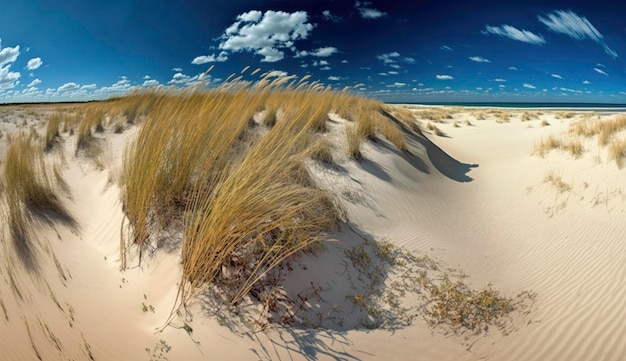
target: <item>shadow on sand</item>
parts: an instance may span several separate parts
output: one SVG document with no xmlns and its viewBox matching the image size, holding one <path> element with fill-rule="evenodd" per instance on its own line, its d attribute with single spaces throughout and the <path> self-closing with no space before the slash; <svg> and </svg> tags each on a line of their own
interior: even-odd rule
<svg viewBox="0 0 626 361">
<path fill-rule="evenodd" d="M 402 129 L 412 152 L 404 156 L 415 168 L 425 173 L 429 173 L 428 167 L 420 157 L 413 153 L 418 144 L 425 149 L 427 157 L 436 169 L 442 174 L 450 179 L 459 182 L 470 182 L 474 179 L 467 175 L 471 169 L 480 166 L 477 164 L 468 164 L 460 162 L 449 155 L 426 137 L 420 130 L 416 132 L 407 127 L 404 123 L 400 121 L 387 111 L 381 109 L 381 114 L 392 121 Z"/>
</svg>

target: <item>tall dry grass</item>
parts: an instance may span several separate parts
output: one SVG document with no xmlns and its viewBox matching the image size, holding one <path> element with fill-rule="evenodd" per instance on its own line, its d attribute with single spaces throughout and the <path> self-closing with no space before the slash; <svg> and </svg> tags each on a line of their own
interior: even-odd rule
<svg viewBox="0 0 626 361">
<path fill-rule="evenodd" d="M 64 120 L 63 116 L 60 112 L 55 112 L 50 118 L 46 126 L 45 138 L 44 139 L 45 143 L 44 148 L 45 151 L 50 151 L 54 146 L 57 142 L 60 136 L 60 128 L 61 124 Z"/>
<path fill-rule="evenodd" d="M 16 251 L 22 260 L 29 266 L 33 267 L 33 246 L 31 236 L 31 227 L 29 223 L 33 216 L 45 216 L 53 214 L 55 218 L 62 217 L 67 220 L 69 217 L 56 193 L 55 182 L 51 170 L 45 160 L 41 143 L 29 136 L 20 134 L 9 139 L 5 157 L 2 178 L 4 196 L 6 204 L 6 212 L 3 216 L 3 222 L 7 227 Z"/>
<path fill-rule="evenodd" d="M 122 267 L 127 267 L 127 248 L 135 244 L 140 251 L 153 244 L 154 236 L 176 219 L 183 223 L 182 257 L 183 276 L 178 295 L 178 305 L 186 304 L 198 288 L 207 283 L 223 286 L 229 301 L 235 303 L 252 290 L 258 288 L 265 275 L 286 259 L 317 242 L 322 232 L 333 226 L 337 215 L 335 207 L 326 193 L 313 185 L 303 162 L 315 152 L 323 152 L 319 157 L 326 159 L 330 150 L 319 141 L 314 141 L 327 126 L 329 112 L 339 106 L 349 112 L 358 111 L 360 107 L 368 106 L 371 102 L 290 77 L 274 79 L 263 78 L 257 83 L 241 82 L 238 77 L 227 81 L 217 88 L 207 91 L 196 88 L 180 92 L 163 90 L 149 94 L 132 94 L 152 103 L 141 123 L 135 139 L 124 151 L 120 182 L 124 209 L 132 230 L 131 240 L 121 239 Z M 267 108 L 280 109 L 280 116 L 270 128 L 251 128 L 250 118 Z"/>
</svg>

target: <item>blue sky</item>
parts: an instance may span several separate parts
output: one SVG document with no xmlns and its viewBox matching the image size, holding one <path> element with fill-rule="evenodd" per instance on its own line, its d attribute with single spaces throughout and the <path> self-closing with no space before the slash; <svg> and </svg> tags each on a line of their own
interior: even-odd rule
<svg viewBox="0 0 626 361">
<path fill-rule="evenodd" d="M 0 102 L 60 101 L 99 99 L 124 93 L 138 87 L 167 86 L 183 87 L 203 81 L 210 87 L 246 67 L 276 74 L 305 75 L 337 89 L 358 85 L 357 92 L 386 101 L 413 102 L 492 102 L 497 101 L 626 103 L 626 5 L 605 1 L 419 1 L 259 0 L 204 1 L 70 0 L 22 0 L 0 5 Z"/>
</svg>

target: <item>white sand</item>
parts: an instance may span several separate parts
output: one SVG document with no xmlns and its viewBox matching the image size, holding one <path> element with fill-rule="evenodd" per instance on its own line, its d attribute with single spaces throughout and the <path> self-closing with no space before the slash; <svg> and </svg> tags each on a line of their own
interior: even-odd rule
<svg viewBox="0 0 626 361">
<path fill-rule="evenodd" d="M 425 130 L 426 138 L 414 134 L 409 139 L 411 156 L 402 155 L 384 140 L 363 145 L 364 161 L 359 163 L 337 156 L 340 171 L 313 166 L 320 181 L 340 196 L 355 230 L 387 240 L 402 248 L 464 270 L 471 285 L 478 289 L 490 283 L 504 294 L 512 296 L 526 289 L 538 293 L 533 312 L 506 336 L 495 330 L 471 339 L 471 350 L 463 336 L 445 335 L 445 327 L 430 328 L 419 316 L 412 324 L 394 331 L 353 329 L 354 315 L 346 314 L 346 326 L 332 329 L 276 329 L 249 335 L 237 334 L 201 309 L 201 302 L 190 307 L 187 321 L 193 332 L 171 327 L 156 333 L 171 311 L 180 277 L 180 262 L 177 252 L 158 252 L 139 267 L 135 258 L 126 272 L 119 272 L 120 228 L 123 216 L 117 187 L 107 182 L 118 168 L 123 146 L 134 133 L 132 129 L 118 135 L 106 130 L 111 162 L 107 170 L 99 170 L 86 159 L 74 156 L 74 139 L 64 134 L 67 163 L 64 173 L 71 195 L 64 201 L 77 223 L 75 227 L 38 225 L 37 270 L 27 270 L 3 240 L 0 271 L 0 297 L 7 316 L 0 312 L 1 360 L 37 360 L 37 352 L 42 359 L 88 360 L 91 354 L 95 360 L 203 360 L 207 359 L 360 360 L 626 360 L 626 310 L 621 303 L 626 292 L 626 222 L 622 222 L 626 205 L 625 172 L 607 159 L 606 150 L 598 148 L 596 138 L 587 139 L 581 159 L 554 150 L 543 158 L 532 155 L 534 143 L 546 135 L 567 133 L 568 124 L 581 118 L 555 119 L 555 113 L 545 112 L 540 118 L 521 123 L 517 110 L 507 123 L 498 123 L 491 117 L 478 121 L 465 110 L 438 126 L 448 137 L 438 137 Z M 343 303 L 350 284 L 341 274 L 344 250 L 360 240 L 346 227 L 329 236 L 328 251 L 316 257 L 306 256 L 287 282 L 288 289 L 298 293 L 314 280 L 331 289 L 323 295 L 331 303 Z M 559 175 L 571 188 L 562 193 L 543 180 L 550 171 Z M 339 147 L 344 140 L 343 121 L 337 119 L 329 135 Z M 0 128 L 14 130 L 26 113 L 14 112 Z M 183 326 L 185 321 L 176 317 L 173 326 Z M 540 120 L 546 120 L 551 124 L 542 128 Z M 475 126 L 462 124 L 468 118 Z M 451 125 L 457 119 L 461 127 Z"/>
</svg>

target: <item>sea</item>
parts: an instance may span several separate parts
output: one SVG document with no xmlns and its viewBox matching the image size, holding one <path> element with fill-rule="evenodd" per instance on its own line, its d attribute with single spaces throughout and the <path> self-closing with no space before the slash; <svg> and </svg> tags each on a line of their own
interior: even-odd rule
<svg viewBox="0 0 626 361">
<path fill-rule="evenodd" d="M 614 103 L 552 103 L 518 102 L 458 102 L 454 103 L 448 102 L 433 102 L 415 103 L 399 102 L 401 103 L 388 102 L 388 104 L 400 104 L 429 107 L 436 106 L 459 107 L 488 108 L 530 109 L 557 110 L 584 111 L 603 113 L 619 113 L 626 112 L 626 104 Z"/>
</svg>

